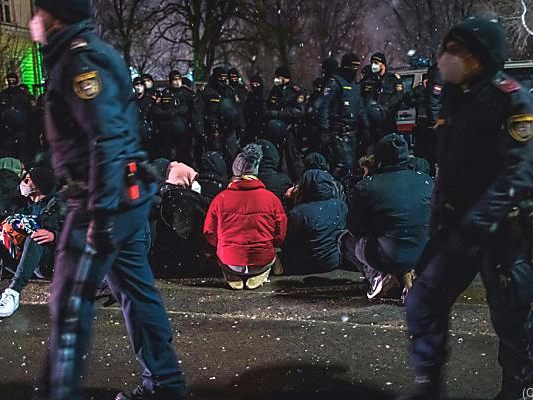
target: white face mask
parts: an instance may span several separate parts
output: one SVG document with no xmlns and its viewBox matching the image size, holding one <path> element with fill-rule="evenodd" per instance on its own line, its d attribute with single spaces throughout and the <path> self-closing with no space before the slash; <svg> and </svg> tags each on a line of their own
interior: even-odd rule
<svg viewBox="0 0 533 400">
<path fill-rule="evenodd" d="M 460 56 L 444 52 L 440 57 L 438 61 L 439 70 L 442 78 L 445 82 L 457 85 L 464 83 L 467 74 L 467 70 L 464 61 Z"/>
<path fill-rule="evenodd" d="M 30 185 L 24 182 L 21 182 L 19 186 L 19 188 L 20 192 L 23 197 L 29 197 L 31 194 L 35 193 L 35 188 Z"/>
<path fill-rule="evenodd" d="M 379 73 L 381 69 L 380 65 L 375 63 L 372 63 L 371 65 L 371 69 L 373 73 Z"/>
<path fill-rule="evenodd" d="M 41 13 L 36 13 L 30 21 L 28 25 L 30 31 L 31 37 L 33 41 L 44 45 L 47 41 L 47 36 L 45 22 L 43 17 Z"/>
<path fill-rule="evenodd" d="M 153 82 L 150 80 L 145 80 L 144 82 L 145 86 L 147 89 L 151 89 L 153 86 Z"/>
<path fill-rule="evenodd" d="M 278 77 L 275 77 L 274 80 L 274 84 L 275 86 L 279 86 L 283 83 L 282 78 Z"/>
<path fill-rule="evenodd" d="M 201 189 L 202 189 L 200 184 L 196 181 L 194 181 L 191 187 L 191 190 L 200 194 L 201 194 Z"/>
<path fill-rule="evenodd" d="M 136 85 L 135 84 L 134 89 L 137 94 L 143 94 L 145 90 L 145 89 L 144 85 Z"/>
</svg>

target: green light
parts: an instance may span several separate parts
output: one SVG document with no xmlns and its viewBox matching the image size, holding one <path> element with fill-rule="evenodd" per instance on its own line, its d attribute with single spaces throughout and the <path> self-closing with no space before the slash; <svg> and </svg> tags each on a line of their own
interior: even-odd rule
<svg viewBox="0 0 533 400">
<path fill-rule="evenodd" d="M 33 45 L 27 48 L 22 59 L 20 68 L 21 72 L 21 82 L 26 85 L 33 94 L 37 96 L 44 93 L 43 63 L 40 47 L 37 45 Z"/>
</svg>

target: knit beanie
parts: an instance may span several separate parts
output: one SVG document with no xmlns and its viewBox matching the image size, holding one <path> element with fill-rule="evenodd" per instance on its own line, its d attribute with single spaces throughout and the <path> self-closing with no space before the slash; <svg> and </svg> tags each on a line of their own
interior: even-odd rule
<svg viewBox="0 0 533 400">
<path fill-rule="evenodd" d="M 46 168 L 40 167 L 35 167 L 29 170 L 29 174 L 33 182 L 36 187 L 42 194 L 47 195 L 52 192 L 55 187 L 55 183 L 54 178 L 52 171 Z"/>
<path fill-rule="evenodd" d="M 183 163 L 179 163 L 175 161 L 171 162 L 168 168 L 168 174 L 166 182 L 174 185 L 182 187 L 191 188 L 193 184 L 196 180 L 198 176 L 198 174 L 194 169 Z"/>
<path fill-rule="evenodd" d="M 276 69 L 274 75 L 276 77 L 282 77 L 287 79 L 291 79 L 291 72 L 289 68 L 285 66 L 281 66 L 277 68 Z"/>
<path fill-rule="evenodd" d="M 63 22 L 69 24 L 73 24 L 86 19 L 90 19 L 92 15 L 91 8 L 91 0 L 35 0 L 35 6 L 46 11 Z"/>
<path fill-rule="evenodd" d="M 257 176 L 259 171 L 259 166 L 263 155 L 261 146 L 257 144 L 251 143 L 246 146 L 237 156 L 233 163 L 232 167 L 233 175 L 237 177 L 240 177 L 244 175 L 252 175 Z"/>
<path fill-rule="evenodd" d="M 387 65 L 387 60 L 385 54 L 380 52 L 376 52 L 378 53 L 374 53 L 371 57 L 371 62 L 376 61 L 381 63 L 385 65 Z"/>
<path fill-rule="evenodd" d="M 489 19 L 481 17 L 470 17 L 452 28 L 445 38 L 443 43 L 445 44 L 451 40 L 456 41 L 468 50 L 482 62 L 484 66 L 490 70 L 497 70 L 502 69 L 507 55 L 507 43 L 506 34 L 501 24 L 495 19 Z"/>
</svg>

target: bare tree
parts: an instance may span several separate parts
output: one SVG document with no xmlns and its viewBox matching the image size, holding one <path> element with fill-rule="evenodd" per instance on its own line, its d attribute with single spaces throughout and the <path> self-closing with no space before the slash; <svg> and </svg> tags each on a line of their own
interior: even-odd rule
<svg viewBox="0 0 533 400">
<path fill-rule="evenodd" d="M 20 62 L 24 55 L 24 54 L 29 48 L 30 43 L 26 40 L 23 39 L 21 33 L 17 31 L 14 27 L 0 24 L 0 70 L 3 76 L 8 72 L 17 71 L 20 65 Z"/>
</svg>

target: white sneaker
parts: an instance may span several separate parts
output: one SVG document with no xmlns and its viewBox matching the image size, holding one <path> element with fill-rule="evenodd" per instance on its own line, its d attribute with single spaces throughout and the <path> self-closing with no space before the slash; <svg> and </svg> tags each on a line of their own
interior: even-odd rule
<svg viewBox="0 0 533 400">
<path fill-rule="evenodd" d="M 4 318 L 9 317 L 14 314 L 14 312 L 18 309 L 19 305 L 19 293 L 9 288 L 4 291 L 0 300 L 0 318 Z"/>
<path fill-rule="evenodd" d="M 367 299 L 372 300 L 378 297 L 382 297 L 386 295 L 390 288 L 394 286 L 394 279 L 393 275 L 387 274 L 382 273 L 375 277 L 373 283 L 372 281 L 372 286 L 367 293 Z"/>
</svg>

